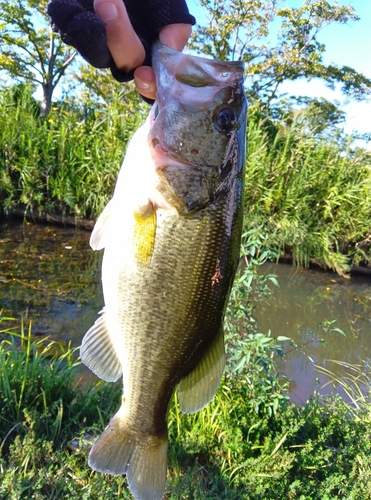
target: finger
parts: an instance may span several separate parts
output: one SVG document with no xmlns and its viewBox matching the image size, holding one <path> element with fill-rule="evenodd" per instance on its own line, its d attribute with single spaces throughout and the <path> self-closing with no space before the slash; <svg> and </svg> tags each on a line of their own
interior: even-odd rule
<svg viewBox="0 0 371 500">
<path fill-rule="evenodd" d="M 143 46 L 135 32 L 131 24 L 123 0 L 94 0 L 94 6 L 96 14 L 102 19 L 106 26 L 107 40 L 107 44 L 116 65 L 119 70 L 129 71 L 141 65 L 145 58 L 145 52 Z"/>
<path fill-rule="evenodd" d="M 188 24 L 173 24 L 165 27 L 160 30 L 159 37 L 160 41 L 166 45 L 178 51 L 182 51 L 186 44 L 191 34 L 192 26 Z M 137 68 L 134 74 L 135 83 L 138 91 L 140 94 L 150 99 L 155 99 L 156 93 L 156 86 L 154 74 L 152 68 L 145 66 Z"/>
<path fill-rule="evenodd" d="M 141 66 L 135 70 L 134 75 L 134 79 L 137 90 L 141 95 L 150 99 L 155 100 L 156 96 L 156 86 L 154 73 L 152 68 L 148 66 Z"/>
<path fill-rule="evenodd" d="M 172 24 L 167 26 L 166 26 L 160 30 L 159 37 L 160 41 L 165 45 L 174 49 L 181 52 L 184 48 L 187 43 L 192 31 L 192 26 L 189 24 Z"/>
</svg>

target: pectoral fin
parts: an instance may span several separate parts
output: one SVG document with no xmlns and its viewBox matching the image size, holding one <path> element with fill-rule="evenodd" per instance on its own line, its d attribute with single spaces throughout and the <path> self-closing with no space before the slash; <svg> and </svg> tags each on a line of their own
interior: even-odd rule
<svg viewBox="0 0 371 500">
<path fill-rule="evenodd" d="M 100 378 L 108 382 L 112 382 L 118 380 L 122 373 L 122 367 L 111 340 L 106 323 L 106 314 L 104 308 L 102 314 L 84 336 L 80 350 L 80 356 L 83 363 L 95 374 Z"/>
<path fill-rule="evenodd" d="M 134 214 L 135 223 L 134 227 L 133 240 L 135 247 L 135 258 L 138 265 L 143 265 L 148 263 L 151 258 L 154 249 L 156 229 L 156 211 L 151 207 L 147 207 L 147 210 L 142 213 L 136 212 Z"/>
<path fill-rule="evenodd" d="M 105 247 L 106 243 L 107 236 L 112 218 L 111 216 L 113 204 L 113 200 L 111 199 L 106 206 L 103 211 L 98 218 L 96 222 L 92 233 L 90 239 L 90 245 L 93 250 L 100 250 Z"/>
<path fill-rule="evenodd" d="M 197 412 L 209 403 L 215 395 L 218 389 L 225 365 L 224 334 L 222 327 L 211 345 L 192 372 L 182 379 L 177 389 L 179 405 L 182 412 L 188 414 Z"/>
</svg>

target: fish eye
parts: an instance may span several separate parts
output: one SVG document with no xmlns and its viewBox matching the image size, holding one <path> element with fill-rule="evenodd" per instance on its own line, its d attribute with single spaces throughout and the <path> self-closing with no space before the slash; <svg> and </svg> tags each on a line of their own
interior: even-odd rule
<svg viewBox="0 0 371 500">
<path fill-rule="evenodd" d="M 236 121 L 236 116 L 233 110 L 229 108 L 221 108 L 216 111 L 214 118 L 214 124 L 219 131 L 225 132 L 229 132 L 233 128 Z"/>
</svg>

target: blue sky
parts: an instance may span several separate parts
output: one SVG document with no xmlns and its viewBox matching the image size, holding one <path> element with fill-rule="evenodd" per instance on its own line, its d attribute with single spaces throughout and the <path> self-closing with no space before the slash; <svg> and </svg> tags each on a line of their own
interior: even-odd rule
<svg viewBox="0 0 371 500">
<path fill-rule="evenodd" d="M 325 63 L 334 63 L 338 65 L 348 65 L 371 78 L 371 0 L 355 0 L 347 2 L 340 0 L 338 4 L 347 5 L 352 4 L 361 20 L 357 22 L 350 22 L 346 25 L 332 24 L 324 29 L 318 37 L 319 41 L 326 45 L 326 51 L 324 57 Z M 362 133 L 371 132 L 371 103 L 347 101 L 339 90 L 330 91 L 321 80 L 314 80 L 308 82 L 301 80 L 296 82 L 287 82 L 281 86 L 281 92 L 286 92 L 292 95 L 304 95 L 314 97 L 322 97 L 340 102 L 341 106 L 347 113 L 347 119 L 345 128 L 348 133 L 356 130 Z M 188 6 L 191 13 L 195 15 L 198 21 L 202 22 L 205 18 L 198 0 L 188 0 Z M 283 0 L 282 5 L 293 7 L 299 7 L 303 5 L 303 0 Z"/>
</svg>

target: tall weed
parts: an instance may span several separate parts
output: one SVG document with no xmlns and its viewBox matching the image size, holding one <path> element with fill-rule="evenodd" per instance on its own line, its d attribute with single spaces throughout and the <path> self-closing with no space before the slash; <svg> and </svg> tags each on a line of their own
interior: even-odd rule
<svg viewBox="0 0 371 500">
<path fill-rule="evenodd" d="M 104 385 L 100 384 L 93 390 L 87 386 L 83 397 L 82 388 L 76 385 L 77 369 L 80 363 L 76 361 L 75 349 L 68 345 L 45 338 L 33 338 L 31 324 L 26 328 L 22 325 L 20 333 L 13 332 L 9 327 L 0 331 L 2 338 L 0 342 L 0 423 L 0 449 L 7 448 L 17 435 L 23 435 L 32 431 L 37 439 L 51 440 L 57 445 L 73 437 L 73 433 L 81 433 L 82 425 L 86 428 L 98 422 L 101 415 L 115 408 L 117 401 L 111 392 L 109 403 L 106 398 Z M 9 322 L 9 318 L 0 318 L 0 326 L 3 319 Z M 107 408 L 102 409 L 106 404 Z"/>
<path fill-rule="evenodd" d="M 249 229 L 261 225 L 269 237 L 269 244 L 283 253 L 288 252 L 292 254 L 294 262 L 300 265 L 308 265 L 311 258 L 342 274 L 347 273 L 352 265 L 362 263 L 371 264 L 370 236 L 371 220 L 371 154 L 366 151 L 354 150 L 351 137 L 345 142 L 309 133 L 305 123 L 299 119 L 288 125 L 282 122 L 273 124 L 261 118 L 253 107 L 249 127 L 245 198 L 245 228 Z"/>
<path fill-rule="evenodd" d="M 88 112 L 76 104 L 64 103 L 55 104 L 50 114 L 45 119 L 39 116 L 37 103 L 31 98 L 31 88 L 21 86 L 0 91 L 0 117 L 2 124 L 0 131 L 0 203 L 6 213 L 17 207 L 75 216 L 95 217 L 101 212 L 113 190 L 119 168 L 129 139 L 143 119 L 143 106 L 137 103 L 136 109 L 121 106 L 119 94 L 109 106 L 98 110 L 94 109 Z"/>
<path fill-rule="evenodd" d="M 250 317 L 254 307 L 254 299 L 261 300 L 269 293 L 269 283 L 276 284 L 274 276 L 258 276 L 257 268 L 272 252 L 266 248 L 266 236 L 260 229 L 244 234 L 241 268 L 235 282 L 226 320 L 226 335 L 230 354 L 227 373 L 215 398 L 206 408 L 194 415 L 182 415 L 175 399 L 169 413 L 169 471 L 165 498 L 172 500 L 183 498 L 239 500 L 285 500 L 289 498 L 316 500 L 343 498 L 362 500 L 371 496 L 371 434 L 369 422 L 369 402 L 352 409 L 339 398 L 321 400 L 316 393 L 301 409 L 289 402 L 287 395 L 287 381 L 277 376 L 275 359 L 282 354 L 279 340 L 260 333 Z M 24 498 L 47 499 L 131 499 L 124 476 L 114 477 L 92 472 L 86 462 L 92 440 L 102 430 L 119 405 L 122 387 L 96 381 L 83 389 L 76 384 L 77 367 L 72 348 L 34 338 L 30 328 L 24 328 L 19 334 L 8 328 L 1 332 L 0 353 L 1 371 L 0 376 L 0 498 L 19 500 Z"/>
<path fill-rule="evenodd" d="M 273 121 L 261 116 L 258 105 L 251 105 L 249 121 L 245 198 L 245 230 L 261 226 L 269 236 L 269 245 L 277 249 L 280 255 L 289 252 L 297 265 L 309 265 L 310 259 L 342 274 L 348 273 L 352 266 L 360 264 L 371 265 L 371 155 L 369 151 L 353 148 L 352 137 L 340 139 L 336 133 L 328 135 L 317 134 L 300 116 L 290 121 Z M 37 103 L 31 98 L 31 88 L 20 86 L 1 91 L 0 96 L 0 207 L 10 214 L 14 208 L 26 208 L 54 213 L 91 218 L 97 217 L 112 194 L 118 171 L 129 139 L 148 111 L 143 103 L 124 100 L 124 106 L 119 95 L 115 95 L 110 103 L 99 108 L 85 107 L 75 102 L 56 103 L 47 119 L 40 117 Z"/>
</svg>

